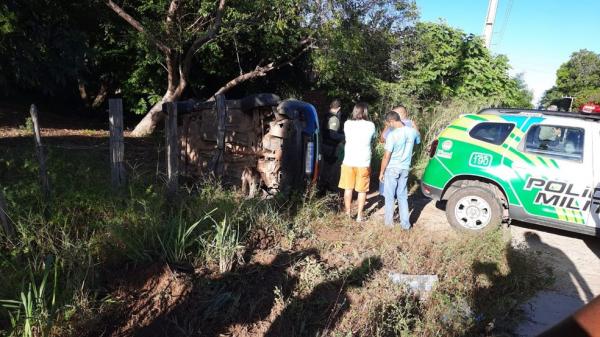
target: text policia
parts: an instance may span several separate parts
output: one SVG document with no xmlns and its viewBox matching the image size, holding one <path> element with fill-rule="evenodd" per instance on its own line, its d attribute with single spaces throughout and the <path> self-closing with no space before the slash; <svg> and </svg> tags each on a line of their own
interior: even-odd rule
<svg viewBox="0 0 600 337">
<path fill-rule="evenodd" d="M 582 188 L 578 187 L 574 184 L 561 181 L 550 180 L 530 177 L 526 183 L 525 190 L 540 189 L 534 200 L 535 204 L 540 204 L 548 206 L 569 208 L 574 210 L 587 211 L 591 205 L 597 206 L 594 212 L 600 214 L 600 187 L 592 188 L 588 186 Z"/>
</svg>

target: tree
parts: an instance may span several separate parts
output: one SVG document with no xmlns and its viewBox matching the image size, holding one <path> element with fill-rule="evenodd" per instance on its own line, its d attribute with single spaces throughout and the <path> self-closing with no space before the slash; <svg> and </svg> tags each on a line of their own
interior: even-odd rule
<svg viewBox="0 0 600 337">
<path fill-rule="evenodd" d="M 0 5 L 0 62 L 0 86 L 4 87 L 6 93 L 20 90 L 35 90 L 48 95 L 62 93 L 69 84 L 77 75 L 78 71 L 84 67 L 84 60 L 83 53 L 86 48 L 84 34 L 79 30 L 73 28 L 72 24 L 78 20 L 86 17 L 82 7 L 87 7 L 69 3 L 55 3 L 49 0 L 15 1 L 8 1 Z M 73 13 L 78 19 L 72 18 Z"/>
<path fill-rule="evenodd" d="M 87 2 L 71 2 L 43 0 L 20 1 L 9 0 L 0 5 L 0 88 L 6 97 L 24 93 L 31 97 L 59 99 L 73 103 L 79 103 L 79 98 L 92 110 L 102 105 L 107 95 L 117 89 L 117 83 L 121 83 L 129 75 L 130 66 L 136 64 L 135 44 L 122 37 L 128 33 L 118 19 L 106 11 L 104 5 L 93 1 Z"/>
<path fill-rule="evenodd" d="M 243 82 L 263 76 L 268 72 L 280 69 L 296 59 L 311 46 L 312 40 L 300 24 L 303 18 L 301 0 L 279 0 L 275 2 L 266 0 L 246 1 L 241 0 L 228 2 L 227 7 L 225 0 L 213 1 L 157 0 L 149 3 L 139 1 L 124 8 L 110 0 L 106 0 L 106 4 L 140 34 L 140 35 L 153 49 L 146 52 L 163 65 L 166 72 L 166 92 L 159 98 L 155 95 L 154 104 L 132 133 L 135 137 L 151 133 L 162 117 L 161 109 L 163 102 L 178 100 L 189 86 L 195 92 L 205 92 L 206 87 L 214 87 L 213 83 L 223 81 L 224 85 L 217 87 L 216 92 L 223 93 Z M 252 66 L 248 66 L 248 60 L 253 60 Z"/>
<path fill-rule="evenodd" d="M 509 74 L 510 65 L 507 57 L 503 55 L 492 55 L 484 45 L 481 39 L 471 34 L 467 34 L 444 23 L 418 23 L 413 27 L 407 27 L 398 47 L 393 54 L 393 62 L 395 66 L 396 80 L 403 89 L 396 89 L 405 92 L 405 97 L 413 97 L 421 107 L 455 99 L 477 100 L 483 103 L 496 105 L 530 107 L 531 93 L 526 87 L 521 77 L 512 78 Z"/>
<path fill-rule="evenodd" d="M 567 96 L 575 97 L 574 106 L 577 107 L 588 101 L 597 101 L 600 90 L 600 55 L 590 51 L 583 49 L 572 54 L 569 60 L 561 65 L 556 73 L 557 77 L 555 85 L 550 89 L 545 92 L 541 100 L 542 105 L 548 105 L 554 100 Z"/>
<path fill-rule="evenodd" d="M 557 77 L 556 84 L 558 89 L 563 93 L 572 95 L 585 89 L 594 88 L 600 88 L 600 55 L 584 49 L 577 52 L 573 53 L 568 61 L 560 66 L 556 73 Z"/>
<path fill-rule="evenodd" d="M 332 96 L 342 97 L 348 100 L 369 100 L 377 96 L 376 87 L 379 80 L 393 80 L 393 74 L 390 54 L 397 43 L 402 28 L 413 23 L 416 18 L 416 8 L 414 2 L 407 0 L 339 0 L 337 1 L 315 1 L 313 13 L 318 13 L 314 26 L 317 49 L 311 53 L 311 75 L 317 87 L 325 90 Z"/>
<path fill-rule="evenodd" d="M 195 8 L 186 5 L 185 0 L 171 0 L 164 15 L 164 22 L 159 25 L 158 34 L 132 16 L 123 8 L 111 0 L 106 0 L 106 5 L 136 30 L 164 56 L 164 66 L 167 72 L 166 91 L 162 97 L 150 110 L 132 132 L 133 136 L 142 136 L 151 133 L 162 117 L 162 103 L 177 100 L 187 87 L 193 59 L 196 52 L 206 44 L 214 40 L 220 31 L 226 4 L 226 0 L 220 0 L 215 4 L 206 5 Z M 151 3 L 143 6 L 157 6 L 157 4 Z"/>
</svg>

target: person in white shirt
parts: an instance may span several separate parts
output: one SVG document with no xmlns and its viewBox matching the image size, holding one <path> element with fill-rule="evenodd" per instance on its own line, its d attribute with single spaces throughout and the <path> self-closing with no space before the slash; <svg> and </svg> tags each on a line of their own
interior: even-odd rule
<svg viewBox="0 0 600 337">
<path fill-rule="evenodd" d="M 370 176 L 371 150 L 372 140 L 375 134 L 375 127 L 373 123 L 368 120 L 368 108 L 367 104 L 362 102 L 355 105 L 352 113 L 351 120 L 346 121 L 344 124 L 345 142 L 344 155 L 338 187 L 344 190 L 344 201 L 345 213 L 351 217 L 351 208 L 353 191 L 358 192 L 358 211 L 356 221 L 360 222 L 364 220 L 363 210 L 366 200 L 366 195 L 369 190 Z"/>
</svg>

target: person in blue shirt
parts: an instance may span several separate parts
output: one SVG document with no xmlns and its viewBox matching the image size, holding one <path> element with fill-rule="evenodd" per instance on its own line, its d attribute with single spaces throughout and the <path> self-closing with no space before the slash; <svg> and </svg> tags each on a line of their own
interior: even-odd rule
<svg viewBox="0 0 600 337">
<path fill-rule="evenodd" d="M 400 222 L 402 229 L 410 229 L 411 225 L 409 221 L 407 182 L 413 153 L 413 149 L 415 145 L 420 143 L 420 133 L 414 128 L 405 126 L 402 121 L 398 113 L 394 111 L 390 111 L 385 115 L 386 122 L 394 129 L 387 135 L 384 148 L 385 152 L 382 160 L 379 181 L 384 183 L 385 212 L 384 221 L 386 226 L 393 226 L 393 220 L 395 201 L 398 200 Z"/>
</svg>

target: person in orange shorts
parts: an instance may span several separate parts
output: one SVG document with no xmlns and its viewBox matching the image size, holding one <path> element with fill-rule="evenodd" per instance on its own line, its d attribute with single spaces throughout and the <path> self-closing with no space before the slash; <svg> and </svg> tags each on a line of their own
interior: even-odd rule
<svg viewBox="0 0 600 337">
<path fill-rule="evenodd" d="M 345 213 L 351 217 L 351 210 L 353 190 L 358 193 L 358 205 L 357 222 L 362 222 L 364 219 L 363 211 L 366 200 L 366 195 L 369 190 L 370 176 L 371 146 L 372 140 L 375 134 L 375 127 L 373 123 L 368 120 L 368 107 L 366 103 L 359 102 L 355 105 L 352 114 L 351 119 L 344 123 L 345 141 L 344 157 L 341 168 L 340 181 L 338 187 L 344 190 L 344 203 Z"/>
</svg>

